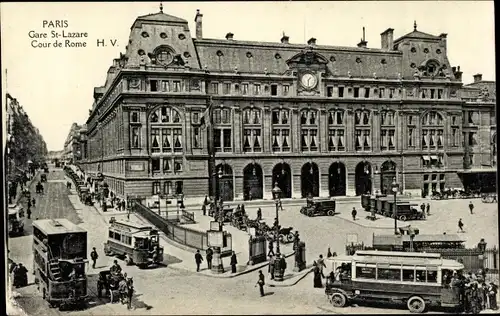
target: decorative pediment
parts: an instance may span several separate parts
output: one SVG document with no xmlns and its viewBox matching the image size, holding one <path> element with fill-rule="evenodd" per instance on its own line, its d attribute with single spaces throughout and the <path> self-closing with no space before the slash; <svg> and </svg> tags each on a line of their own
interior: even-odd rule
<svg viewBox="0 0 500 316">
<path fill-rule="evenodd" d="M 299 64 L 304 65 L 325 65 L 329 62 L 328 61 L 324 56 L 314 51 L 312 47 L 308 47 L 292 57 L 286 61 L 287 65 L 292 67 Z"/>
</svg>

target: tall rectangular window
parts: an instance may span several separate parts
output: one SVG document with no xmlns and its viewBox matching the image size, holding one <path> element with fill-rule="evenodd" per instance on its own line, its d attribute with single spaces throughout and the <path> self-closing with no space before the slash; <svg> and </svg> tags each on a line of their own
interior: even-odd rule
<svg viewBox="0 0 500 316">
<path fill-rule="evenodd" d="M 370 87 L 365 87 L 365 93 L 364 97 L 367 98 L 371 97 L 370 96 Z"/>
<path fill-rule="evenodd" d="M 438 89 L 438 93 L 437 97 L 438 99 L 442 99 L 443 97 L 443 89 Z"/>
<path fill-rule="evenodd" d="M 150 90 L 153 92 L 157 92 L 158 90 L 158 81 L 156 80 L 150 80 Z"/>
<path fill-rule="evenodd" d="M 181 92 L 181 82 L 179 81 L 173 81 L 173 92 Z"/>
<path fill-rule="evenodd" d="M 288 85 L 283 85 L 283 94 L 284 96 L 288 96 L 289 94 L 289 90 L 290 86 Z"/>
<path fill-rule="evenodd" d="M 277 96 L 278 87 L 277 84 L 272 84 L 271 87 L 271 95 L 273 96 Z"/>
<path fill-rule="evenodd" d="M 140 127 L 134 127 L 131 127 L 131 147 L 134 148 L 139 148 L 140 146 Z"/>
<path fill-rule="evenodd" d="M 161 183 L 159 181 L 155 181 L 154 183 L 153 181 L 153 188 L 152 186 L 153 193 L 152 191 L 153 195 L 161 194 L 160 193 L 161 187 Z"/>
<path fill-rule="evenodd" d="M 343 98 L 344 96 L 344 87 L 338 87 L 338 94 L 339 98 Z"/>
<path fill-rule="evenodd" d="M 327 97 L 332 97 L 333 95 L 333 87 L 327 87 L 327 92 L 326 90 L 327 94 Z"/>
<path fill-rule="evenodd" d="M 214 94 L 218 94 L 218 84 L 217 82 L 213 82 L 212 84 L 211 82 L 211 93 Z"/>
<path fill-rule="evenodd" d="M 200 129 L 199 127 L 193 127 L 193 148 L 201 148 L 201 144 Z"/>
<path fill-rule="evenodd" d="M 260 95 L 261 93 L 261 85 L 259 84 L 254 84 L 254 95 Z"/>
<path fill-rule="evenodd" d="M 354 93 L 353 97 L 356 98 L 360 97 L 359 96 L 359 87 L 354 87 Z"/>
<path fill-rule="evenodd" d="M 247 95 L 248 93 L 248 85 L 249 84 L 245 83 L 241 85 L 241 91 L 243 95 Z"/>
<path fill-rule="evenodd" d="M 223 86 L 223 94 L 225 94 L 226 95 L 231 93 L 231 83 L 224 83 Z"/>
<path fill-rule="evenodd" d="M 152 172 L 155 173 L 159 173 L 160 171 L 160 158 L 154 158 L 150 161 L 152 161 Z"/>
<path fill-rule="evenodd" d="M 161 80 L 161 90 L 164 92 L 168 92 L 169 90 L 169 81 L 167 81 L 163 80 L 162 82 Z"/>
<path fill-rule="evenodd" d="M 395 93 L 395 89 L 394 88 L 390 88 L 389 93 L 389 98 L 393 98 Z"/>
</svg>

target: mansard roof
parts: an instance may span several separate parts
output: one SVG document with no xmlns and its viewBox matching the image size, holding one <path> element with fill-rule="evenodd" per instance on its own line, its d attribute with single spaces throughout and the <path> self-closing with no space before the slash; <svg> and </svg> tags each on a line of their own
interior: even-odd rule
<svg viewBox="0 0 500 316">
<path fill-rule="evenodd" d="M 347 75 L 349 71 L 353 77 L 373 77 L 374 73 L 380 78 L 397 78 L 400 72 L 401 58 L 402 53 L 398 51 L 389 51 L 380 49 L 336 46 L 295 44 L 249 41 L 226 40 L 216 39 L 193 39 L 198 55 L 201 67 L 211 71 L 232 72 L 237 68 L 238 72 L 284 74 L 289 68 L 286 61 L 298 58 L 303 51 L 311 50 L 317 54 L 319 63 L 325 63 L 328 70 L 334 75 Z"/>
</svg>

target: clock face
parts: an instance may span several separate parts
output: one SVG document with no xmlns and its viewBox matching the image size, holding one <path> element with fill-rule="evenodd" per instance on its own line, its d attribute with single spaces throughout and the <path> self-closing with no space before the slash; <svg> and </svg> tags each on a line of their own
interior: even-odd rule
<svg viewBox="0 0 500 316">
<path fill-rule="evenodd" d="M 315 87 L 317 83 L 317 78 L 315 75 L 308 73 L 305 74 L 301 76 L 301 82 L 304 87 L 308 89 L 311 89 Z"/>
</svg>

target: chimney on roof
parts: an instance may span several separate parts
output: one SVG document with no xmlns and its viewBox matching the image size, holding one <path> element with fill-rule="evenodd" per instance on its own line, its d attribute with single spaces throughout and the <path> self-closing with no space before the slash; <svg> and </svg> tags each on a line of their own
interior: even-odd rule
<svg viewBox="0 0 500 316">
<path fill-rule="evenodd" d="M 281 43 L 285 44 L 289 44 L 289 37 L 285 35 L 284 31 L 283 34 L 283 35 L 281 39 Z"/>
<path fill-rule="evenodd" d="M 316 45 L 316 38 L 310 38 L 307 42 L 307 44 L 312 46 Z"/>
<path fill-rule="evenodd" d="M 482 81 L 482 74 L 477 74 L 473 76 L 474 79 L 474 83 Z"/>
<path fill-rule="evenodd" d="M 199 9 L 197 9 L 196 12 L 197 12 L 195 17 L 196 29 L 196 39 L 201 39 L 202 37 L 202 20 L 203 14 L 201 14 Z"/>
<path fill-rule="evenodd" d="M 365 39 L 365 27 L 363 27 L 363 36 L 361 40 L 357 45 L 358 47 L 362 48 L 366 48 L 367 46 L 367 41 Z"/>
<path fill-rule="evenodd" d="M 460 71 L 460 66 L 456 66 L 458 67 L 452 67 L 452 70 L 455 77 L 455 79 L 460 81 L 462 80 L 462 76 L 463 72 Z"/>
<path fill-rule="evenodd" d="M 233 38 L 234 34 L 230 32 L 226 34 L 226 40 L 233 40 Z"/>
<path fill-rule="evenodd" d="M 388 29 L 381 33 L 381 49 L 386 50 L 393 50 L 393 35 L 394 29 L 390 28 L 388 28 Z"/>
</svg>

